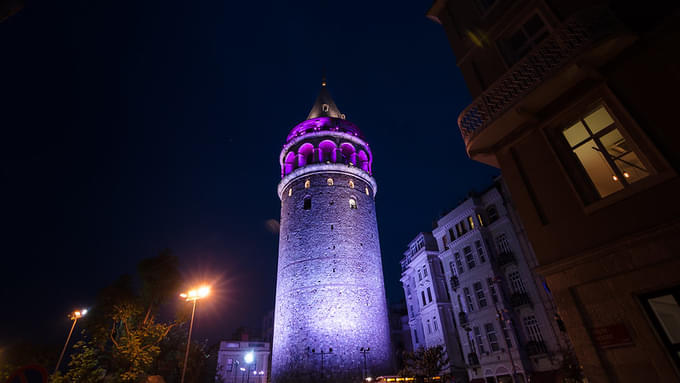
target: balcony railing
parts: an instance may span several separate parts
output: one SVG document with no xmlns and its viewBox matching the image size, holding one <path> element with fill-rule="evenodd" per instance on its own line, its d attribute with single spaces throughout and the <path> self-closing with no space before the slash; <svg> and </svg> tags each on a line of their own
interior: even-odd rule
<svg viewBox="0 0 680 383">
<path fill-rule="evenodd" d="M 476 353 L 472 352 L 467 355 L 467 357 L 468 365 L 472 366 L 476 366 L 480 365 L 478 356 Z"/>
<path fill-rule="evenodd" d="M 459 116 L 458 124 L 467 147 L 473 136 L 477 134 L 511 108 L 528 93 L 581 55 L 608 37 L 623 29 L 619 20 L 608 9 L 599 7 L 576 15 L 566 20 L 558 27 L 543 41 L 513 66 L 470 104 Z"/>
<path fill-rule="evenodd" d="M 527 293 L 514 293 L 510 296 L 509 301 L 511 307 L 516 308 L 526 305 L 531 305 L 531 300 Z"/>
<path fill-rule="evenodd" d="M 461 327 L 466 327 L 468 324 L 469 323 L 468 318 L 466 313 L 461 311 L 458 315 L 459 317 L 459 323 Z"/>
<path fill-rule="evenodd" d="M 502 267 L 503 266 L 508 265 L 513 263 L 517 263 L 513 253 L 509 251 L 502 251 L 496 258 L 497 264 Z"/>
<path fill-rule="evenodd" d="M 460 286 L 460 282 L 458 276 L 453 275 L 450 279 L 450 284 L 453 291 L 456 291 Z"/>
<path fill-rule="evenodd" d="M 528 356 L 532 356 L 546 353 L 547 352 L 547 348 L 544 342 L 542 341 L 529 341 L 526 345 L 526 351 Z"/>
</svg>

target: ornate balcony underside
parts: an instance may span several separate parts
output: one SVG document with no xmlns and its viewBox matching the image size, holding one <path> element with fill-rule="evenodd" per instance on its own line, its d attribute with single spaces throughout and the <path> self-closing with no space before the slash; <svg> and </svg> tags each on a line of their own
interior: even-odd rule
<svg viewBox="0 0 680 383">
<path fill-rule="evenodd" d="M 557 28 L 543 41 L 512 67 L 469 105 L 459 116 L 458 123 L 469 156 L 474 159 L 498 167 L 495 157 L 490 148 L 522 124 L 535 118 L 532 113 L 536 112 L 592 73 L 591 68 L 597 68 L 613 58 L 622 50 L 634 41 L 634 36 L 626 31 L 622 23 L 607 9 L 597 8 L 572 16 Z"/>
</svg>

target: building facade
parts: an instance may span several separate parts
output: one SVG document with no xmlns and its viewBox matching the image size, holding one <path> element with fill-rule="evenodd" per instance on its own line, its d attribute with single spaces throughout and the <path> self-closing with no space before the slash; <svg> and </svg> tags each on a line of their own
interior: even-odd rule
<svg viewBox="0 0 680 383">
<path fill-rule="evenodd" d="M 265 383 L 269 381 L 269 363 L 271 351 L 271 344 L 266 342 L 236 341 L 221 341 L 217 358 L 217 369 L 216 382 L 221 383 L 241 383 L 246 381 L 254 383 Z"/>
<path fill-rule="evenodd" d="M 376 183 L 372 175 L 372 153 L 362 134 L 354 124 L 346 120 L 331 98 L 324 81 L 319 96 L 306 121 L 297 125 L 289 134 L 280 156 L 282 178 L 278 186 L 278 194 L 281 200 L 281 217 L 272 360 L 273 379 L 274 383 L 317 381 L 342 382 L 360 379 L 367 374 L 375 376 L 387 373 L 393 365 L 375 206 Z"/>
<path fill-rule="evenodd" d="M 500 168 L 537 257 L 537 270 L 547 281 L 578 357 L 590 382 L 677 381 L 680 377 L 680 205 L 680 180 L 677 175 L 680 164 L 680 130 L 676 129 L 675 94 L 680 82 L 677 45 L 680 40 L 679 2 L 648 1 L 643 5 L 622 1 L 524 0 L 436 0 L 427 15 L 443 26 L 474 101 L 459 114 L 458 124 L 469 158 Z"/>
</svg>

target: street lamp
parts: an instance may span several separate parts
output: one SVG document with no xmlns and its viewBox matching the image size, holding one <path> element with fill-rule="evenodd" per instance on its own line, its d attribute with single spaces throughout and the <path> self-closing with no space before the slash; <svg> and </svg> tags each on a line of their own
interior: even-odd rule
<svg viewBox="0 0 680 383">
<path fill-rule="evenodd" d="M 210 293 L 210 286 L 202 286 L 191 290 L 186 293 L 181 293 L 179 296 L 187 301 L 193 301 L 193 305 L 189 331 L 187 344 L 181 378 L 181 383 L 184 383 L 189 351 L 195 313 L 197 301 L 200 299 L 207 297 Z"/>
<path fill-rule="evenodd" d="M 56 366 L 54 373 L 56 374 L 58 370 L 63 357 L 67 348 L 71 336 L 76 324 L 77 320 L 87 314 L 88 310 L 87 309 L 83 309 L 78 311 L 75 311 L 69 314 L 69 318 L 74 321 L 68 335 L 66 342 L 58 360 Z"/>
<path fill-rule="evenodd" d="M 254 352 L 252 351 L 250 351 L 246 353 L 244 357 L 244 362 L 248 365 L 247 370 L 248 368 L 246 382 L 247 383 L 249 382 L 250 373 L 250 369 L 254 360 Z"/>
</svg>

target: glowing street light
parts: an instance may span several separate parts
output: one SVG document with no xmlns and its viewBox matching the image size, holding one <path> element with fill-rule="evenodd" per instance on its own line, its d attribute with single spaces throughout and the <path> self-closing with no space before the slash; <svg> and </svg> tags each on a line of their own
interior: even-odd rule
<svg viewBox="0 0 680 383">
<path fill-rule="evenodd" d="M 196 308 L 197 301 L 208 296 L 209 296 L 211 288 L 205 285 L 197 288 L 192 289 L 185 293 L 181 293 L 179 296 L 187 301 L 193 301 L 193 305 L 189 331 L 187 344 L 181 378 L 181 383 L 185 383 L 184 382 L 188 357 L 193 326 L 194 317 Z"/>
<path fill-rule="evenodd" d="M 73 323 L 67 338 L 66 342 L 58 360 L 56 366 L 54 373 L 56 374 L 58 370 L 66 350 L 77 321 L 79 319 L 86 315 L 88 311 L 87 309 L 81 309 L 81 310 L 73 312 L 69 314 L 69 319 L 73 320 Z"/>
<path fill-rule="evenodd" d="M 250 373 L 250 369 L 255 358 L 254 352 L 252 351 L 248 351 L 244 356 L 244 361 L 247 365 L 248 373 L 247 371 L 246 383 L 250 382 L 249 381 Z M 256 371 L 253 371 L 254 374 L 256 374 Z"/>
</svg>

